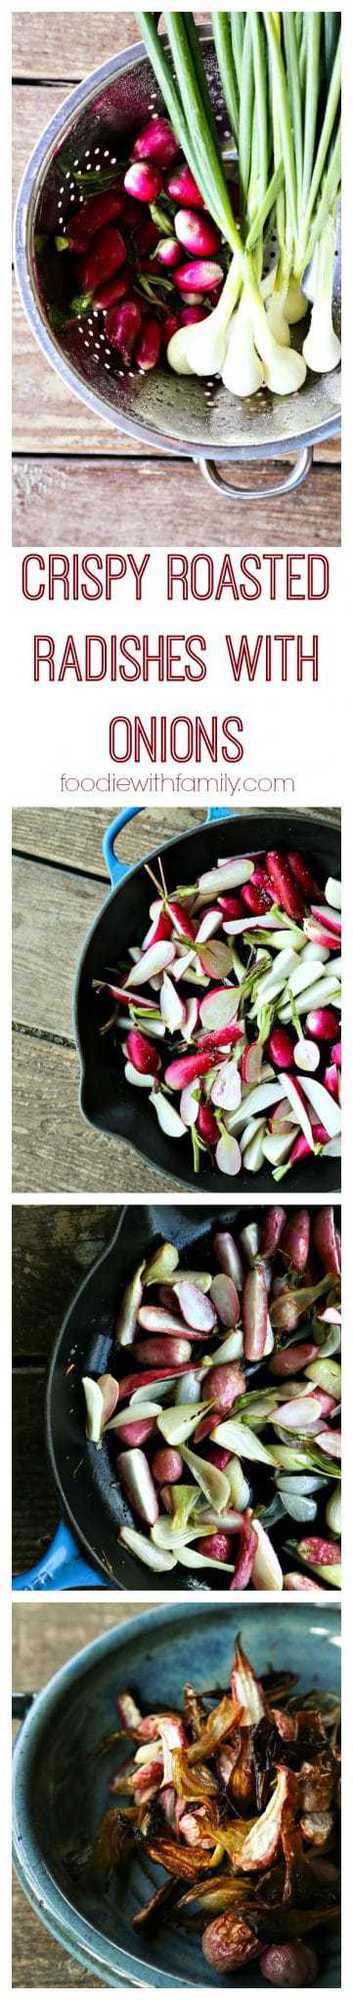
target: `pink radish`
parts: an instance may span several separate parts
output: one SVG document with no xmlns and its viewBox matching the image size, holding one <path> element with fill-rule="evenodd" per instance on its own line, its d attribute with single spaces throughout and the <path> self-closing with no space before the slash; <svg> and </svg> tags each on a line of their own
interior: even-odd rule
<svg viewBox="0 0 353 2000">
<path fill-rule="evenodd" d="M 280 1404 L 277 1412 L 272 1412 L 271 1422 L 276 1426 L 274 1427 L 304 1434 L 317 1431 L 318 1424 L 320 1427 L 321 1409 L 318 1399 L 313 1395 L 299 1397 L 295 1397 L 287 1403 Z"/>
<path fill-rule="evenodd" d="M 223 894 L 218 897 L 219 906 L 222 911 L 224 920 L 242 919 L 243 912 L 242 909 L 242 904 L 239 897 L 232 897 L 231 895 Z"/>
<path fill-rule="evenodd" d="M 311 903 L 311 913 L 314 918 L 324 929 L 327 928 L 330 932 L 336 936 L 337 941 L 341 938 L 341 917 L 340 913 L 328 908 L 327 905 L 319 905 Z"/>
<path fill-rule="evenodd" d="M 204 209 L 204 200 L 188 165 L 184 162 L 180 167 L 174 169 L 167 182 L 167 192 L 173 199 L 188 202 L 193 208 Z"/>
<path fill-rule="evenodd" d="M 243 1082 L 247 1085 L 253 1085 L 260 1081 L 263 1065 L 263 1046 L 259 1040 L 247 1045 L 240 1056 L 240 1074 Z"/>
<path fill-rule="evenodd" d="M 212 1534 L 203 1538 L 195 1543 L 195 1548 L 205 1555 L 216 1561 L 225 1562 L 229 1563 L 232 1553 L 232 1539 L 231 1535 L 220 1528 Z"/>
<path fill-rule="evenodd" d="M 168 911 L 172 919 L 174 929 L 182 939 L 193 941 L 195 937 L 195 925 L 185 909 L 176 899 L 168 899 Z"/>
<path fill-rule="evenodd" d="M 146 935 L 143 941 L 142 950 L 144 951 L 150 946 L 164 940 L 170 941 L 172 930 L 172 924 L 171 919 L 161 904 L 158 904 L 157 914 L 153 915 L 153 919 Z"/>
<path fill-rule="evenodd" d="M 177 1059 L 167 1066 L 165 1073 L 165 1084 L 174 1090 L 182 1090 L 198 1078 L 207 1074 L 212 1065 L 209 1053 L 198 1053 Z"/>
<path fill-rule="evenodd" d="M 213 292 L 222 283 L 223 273 L 221 265 L 216 262 L 199 257 L 194 260 L 179 266 L 175 272 L 174 282 L 178 291 L 185 295 L 190 293 L 201 294 Z"/>
<path fill-rule="evenodd" d="M 304 902 L 302 894 L 290 873 L 285 857 L 276 851 L 271 851 L 266 854 L 266 865 L 275 897 L 287 915 L 299 923 L 304 915 Z"/>
<path fill-rule="evenodd" d="M 244 1515 L 240 1532 L 237 1558 L 230 1586 L 231 1591 L 246 1589 L 250 1581 L 257 1550 L 257 1535 L 251 1523 L 250 1515 Z"/>
<path fill-rule="evenodd" d="M 212 257 L 220 250 L 220 239 L 218 231 L 206 212 L 202 215 L 195 213 L 192 209 L 182 208 L 175 213 L 174 220 L 175 234 L 178 241 L 191 257 Z"/>
<path fill-rule="evenodd" d="M 165 1310 L 159 1305 L 143 1305 L 139 1308 L 137 1316 L 138 1324 L 145 1331 L 151 1334 L 164 1335 L 168 1337 L 181 1336 L 183 1332 L 183 1328 L 181 1318 L 171 1311 Z M 173 1300 L 174 1298 L 174 1287 L 173 1289 Z"/>
<path fill-rule="evenodd" d="M 143 1418 L 129 1419 L 126 1415 L 126 1421 L 120 1426 L 118 1434 L 119 1443 L 132 1448 L 137 1448 L 142 1446 L 150 1437 L 155 1429 L 156 1418 Z"/>
<path fill-rule="evenodd" d="M 135 140 L 132 151 L 133 159 L 140 160 L 148 159 L 159 163 L 163 169 L 170 167 L 178 154 L 178 143 L 175 137 L 172 127 L 167 119 L 159 115 L 151 118 Z"/>
<path fill-rule="evenodd" d="M 216 1233 L 214 1239 L 214 1252 L 218 1263 L 223 1273 L 232 1280 L 238 1292 L 241 1292 L 243 1283 L 243 1270 L 241 1256 L 237 1244 L 229 1231 L 224 1230 Z"/>
<path fill-rule="evenodd" d="M 340 1088 L 340 1075 L 334 1063 L 325 1069 L 323 1077 L 323 1083 L 324 1087 L 332 1095 L 336 1102 L 339 1102 Z"/>
<path fill-rule="evenodd" d="M 135 1449 L 120 1454 L 118 1464 L 119 1478 L 135 1513 L 150 1525 L 154 1525 L 158 1517 L 159 1511 L 158 1500 L 147 1459 L 141 1450 Z"/>
<path fill-rule="evenodd" d="M 336 1065 L 339 1070 L 341 1069 L 342 1054 L 341 1041 L 336 1041 L 331 1048 L 331 1062 Z"/>
<path fill-rule="evenodd" d="M 230 1462 L 233 1454 L 228 1450 L 211 1442 L 207 1448 L 207 1455 L 208 1461 L 221 1471 L 225 1470 L 227 1466 Z"/>
<path fill-rule="evenodd" d="M 218 1057 L 225 1053 L 227 1049 L 244 1040 L 244 1031 L 240 1024 L 234 1022 L 224 1027 L 211 1030 L 199 1036 L 198 1041 L 198 1047 L 201 1052 L 208 1051 L 212 1059 L 216 1061 Z"/>
<path fill-rule="evenodd" d="M 140 333 L 138 337 L 134 353 L 134 361 L 136 365 L 143 372 L 147 372 L 157 366 L 159 361 L 162 342 L 162 328 L 160 322 L 151 314 L 144 319 Z"/>
<path fill-rule="evenodd" d="M 133 196 L 134 200 L 141 201 L 147 204 L 158 199 L 162 189 L 162 179 L 159 169 L 153 165 L 149 165 L 147 161 L 142 160 L 133 163 L 129 166 L 124 177 L 124 186 L 127 193 Z"/>
</svg>

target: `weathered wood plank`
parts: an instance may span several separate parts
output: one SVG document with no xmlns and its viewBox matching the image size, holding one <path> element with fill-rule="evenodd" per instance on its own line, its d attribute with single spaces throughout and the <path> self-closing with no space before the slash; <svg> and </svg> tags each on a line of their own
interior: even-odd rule
<svg viewBox="0 0 353 2000">
<path fill-rule="evenodd" d="M 140 455 L 138 442 L 124 437 L 115 427 L 94 415 L 65 385 L 57 372 L 45 358 L 35 340 L 24 313 L 14 279 L 13 307 L 13 452 L 37 453 L 66 451 L 76 456 L 81 453 L 108 453 L 111 458 Z M 34 472 L 34 487 L 40 474 Z M 29 463 L 29 484 L 31 489 L 31 468 Z M 100 526 L 96 519 L 96 533 Z"/>
<path fill-rule="evenodd" d="M 160 1176 L 136 1154 L 133 1148 L 95 1132 L 83 1119 L 79 1107 L 79 1066 L 74 1051 L 26 1034 L 14 1035 L 13 1070 L 14 1109 L 13 1114 L 13 1192 L 75 1192 L 160 1194 L 164 1191 L 183 1191 L 180 1182 Z"/>
<path fill-rule="evenodd" d="M 41 13 L 16 11 L 13 16 L 13 73 L 15 78 L 66 78 L 70 81 L 81 78 L 89 70 L 98 66 L 115 52 L 140 39 L 134 10 L 114 12 L 90 12 L 80 9 L 73 13 L 50 9 Z M 208 19 L 207 13 L 196 13 L 200 22 Z"/>
<path fill-rule="evenodd" d="M 269 468 L 261 464 L 241 469 L 245 503 L 228 501 L 210 491 L 197 467 L 170 459 L 166 467 L 157 458 L 135 462 L 127 458 L 117 464 L 62 459 L 14 461 L 14 499 L 13 538 L 16 546 L 30 542 L 42 547 L 48 544 L 48 520 L 51 540 L 81 547 L 96 538 L 98 522 L 100 544 L 112 545 L 118 520 L 123 522 L 123 544 L 173 545 L 182 532 L 183 546 L 194 545 L 197 522 L 197 546 L 238 544 L 242 546 L 246 529 L 246 546 L 283 547 L 295 543 L 300 529 L 300 542 L 307 546 L 336 546 L 340 539 L 340 478 L 338 470 L 316 465 L 300 493 L 283 499 L 271 499 Z M 267 501 L 246 501 L 246 487 L 255 482 L 261 488 L 268 481 Z"/>
<path fill-rule="evenodd" d="M 33 1028 L 44 1033 L 67 1037 L 73 1045 L 72 993 L 75 970 L 88 931 L 104 901 L 104 890 L 88 878 L 15 857 L 13 877 L 14 949 L 14 989 L 13 994 L 14 1020 L 18 1025 Z"/>
<path fill-rule="evenodd" d="M 30 1374 L 30 1363 L 35 1359 L 46 1367 L 64 1316 L 74 1293 L 111 1240 L 119 1219 L 120 1205 L 74 1204 L 69 1207 L 61 1204 L 46 1206 L 14 1204 L 13 1211 L 13 1359 L 15 1373 L 17 1363 L 27 1361 Z M 28 1476 L 31 1481 L 32 1455 L 26 1454 Z M 22 1381 L 22 1367 L 18 1379 Z"/>
<path fill-rule="evenodd" d="M 103 836 L 114 810 L 114 800 L 110 811 L 94 808 L 25 808 L 15 809 L 13 816 L 13 847 L 18 854 L 46 861 L 54 861 L 64 867 L 101 877 L 107 890 L 109 882 L 102 855 Z M 119 838 L 119 857 L 132 865 L 141 859 L 153 848 L 205 818 L 205 811 L 179 808 L 169 812 L 156 807 L 149 811 L 144 809 L 124 828 Z"/>
<path fill-rule="evenodd" d="M 14 1874 L 13 1881 L 13 1988 L 30 1989 L 74 1988 L 75 1989 L 101 1990 L 101 1982 L 95 1979 L 89 1969 L 85 1969 L 70 1956 L 64 1952 L 39 1922 L 26 1899 Z"/>
</svg>

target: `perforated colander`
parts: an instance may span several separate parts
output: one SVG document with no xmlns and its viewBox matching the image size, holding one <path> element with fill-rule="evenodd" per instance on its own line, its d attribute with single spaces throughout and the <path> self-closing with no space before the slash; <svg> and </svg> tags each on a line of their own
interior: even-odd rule
<svg viewBox="0 0 353 2000">
<path fill-rule="evenodd" d="M 130 152 L 132 136 L 161 102 L 148 58 L 141 42 L 104 63 L 69 95 L 45 130 L 27 166 L 19 196 L 16 220 L 16 265 L 20 291 L 30 324 L 47 358 L 72 390 L 96 413 L 146 446 L 196 459 L 207 478 L 231 498 L 252 498 L 252 489 L 236 489 L 217 473 L 217 463 L 296 456 L 288 471 L 270 489 L 278 495 L 302 483 L 310 467 L 313 446 L 337 434 L 340 427 L 340 371 L 316 378 L 309 372 L 299 393 L 279 399 L 266 390 L 245 401 L 229 395 L 222 385 L 174 375 L 165 364 L 145 375 L 120 369 L 118 353 L 110 347 L 105 334 L 103 315 L 93 312 L 87 317 L 65 324 L 66 257 L 50 250 L 50 238 L 66 229 L 71 207 L 77 206 L 83 184 L 78 176 L 85 174 L 85 192 Z M 229 141 L 212 42 L 205 31 L 202 39 L 208 79 L 222 142 Z M 335 278 L 335 313 L 339 318 L 340 294 L 340 258 L 337 250 Z M 295 329 L 299 344 L 303 330 Z"/>
</svg>

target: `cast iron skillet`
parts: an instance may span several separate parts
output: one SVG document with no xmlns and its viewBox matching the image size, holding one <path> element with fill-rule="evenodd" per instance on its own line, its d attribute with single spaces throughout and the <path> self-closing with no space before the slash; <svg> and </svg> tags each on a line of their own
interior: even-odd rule
<svg viewBox="0 0 353 2000">
<path fill-rule="evenodd" d="M 65 1665 L 32 1704 L 16 1744 L 14 1760 L 14 1860 L 20 1883 L 40 1920 L 57 1940 L 104 1984 L 160 1988 L 265 1989 L 256 1961 L 237 1979 L 233 1973 L 218 1980 L 201 1953 L 200 1934 L 187 1933 L 171 1914 L 152 1943 L 132 1929 L 132 1918 L 158 1880 L 158 1872 L 141 1857 L 129 1867 L 119 1888 L 115 1879 L 101 1895 L 80 1876 L 75 1857 L 89 1841 L 108 1802 L 108 1785 L 118 1762 L 118 1751 L 95 1755 L 101 1740 L 116 1727 L 116 1693 L 131 1685 L 144 1708 L 179 1705 L 182 1686 L 191 1679 L 199 1691 L 228 1683 L 239 1616 L 234 1604 L 219 1605 L 188 1603 L 148 1610 L 112 1632 L 106 1633 Z M 241 1605 L 241 1640 L 260 1677 L 270 1666 L 297 1671 L 302 1689 L 339 1690 L 340 1612 L 323 1602 L 319 1613 L 306 1603 L 277 1603 L 275 1619 L 272 1604 Z M 323 1931 L 319 1989 L 339 1987 L 338 1940 L 327 1930 Z"/>
<path fill-rule="evenodd" d="M 166 1235 L 175 1243 L 184 1262 L 207 1269 L 215 1225 L 237 1229 L 253 1216 L 253 1208 L 210 1209 L 209 1205 L 162 1206 L 128 1206 L 121 1210 L 113 1240 L 80 1287 L 67 1314 L 53 1352 L 47 1388 L 47 1435 L 51 1465 L 64 1517 L 51 1548 L 35 1568 L 14 1579 L 14 1590 L 32 1590 L 89 1586 L 137 1591 L 189 1592 L 200 1588 L 199 1575 L 178 1567 L 159 1576 L 143 1566 L 118 1540 L 119 1525 L 134 1519 L 115 1479 L 113 1447 L 105 1442 L 99 1451 L 86 1440 L 82 1375 L 103 1373 L 109 1366 L 120 1293 L 132 1271 Z M 277 1548 L 288 1540 L 290 1523 L 273 1531 Z M 119 1367 L 130 1373 L 129 1348 L 119 1351 Z M 211 1591 L 217 1588 L 218 1571 L 214 1573 Z"/>
<path fill-rule="evenodd" d="M 148 927 L 153 888 L 143 863 L 124 868 L 113 851 L 119 832 L 137 810 L 131 807 L 114 820 L 103 842 L 103 850 L 114 888 L 88 937 L 78 970 L 75 995 L 75 1022 L 82 1067 L 81 1106 L 87 1120 L 98 1129 L 130 1142 L 136 1150 L 164 1176 L 176 1178 L 195 1193 L 190 1137 L 174 1143 L 162 1133 L 146 1092 L 143 1097 L 143 1116 L 138 1093 L 125 1082 L 123 1061 L 115 1050 L 113 1035 L 102 1036 L 99 1031 L 100 1011 L 91 982 L 105 976 L 107 967 L 117 968 L 129 945 L 136 944 Z M 161 853 L 168 889 L 175 891 L 179 883 L 194 882 L 199 874 L 217 863 L 217 857 L 281 847 L 298 848 L 313 864 L 323 885 L 328 875 L 340 875 L 340 838 L 336 821 L 327 813 L 308 814 L 292 810 L 231 813 L 211 809 L 207 821 L 150 853 L 147 858 L 154 871 Z M 340 1160 L 316 1158 L 302 1160 L 290 1175 L 290 1192 L 321 1194 L 340 1187 Z M 234 1180 L 212 1168 L 205 1154 L 200 1172 L 200 1192 L 226 1195 L 249 1191 L 249 1175 L 240 1173 Z M 251 1179 L 252 1190 L 273 1195 L 275 1186 L 268 1162 Z"/>
</svg>

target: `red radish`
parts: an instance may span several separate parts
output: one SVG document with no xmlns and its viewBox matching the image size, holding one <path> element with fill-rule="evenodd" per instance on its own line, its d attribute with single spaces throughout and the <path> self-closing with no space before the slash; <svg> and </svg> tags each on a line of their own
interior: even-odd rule
<svg viewBox="0 0 353 2000">
<path fill-rule="evenodd" d="M 184 325 L 200 323 L 208 316 L 201 304 L 190 304 L 183 307 L 178 324 Z"/>
<path fill-rule="evenodd" d="M 154 1454 L 151 1464 L 152 1477 L 158 1485 L 173 1484 L 183 1478 L 183 1461 L 179 1452 L 167 1447 L 161 1447 Z"/>
<path fill-rule="evenodd" d="M 339 1102 L 340 1078 L 339 1072 L 334 1063 L 325 1069 L 323 1076 L 323 1085 L 334 1098 L 336 1102 Z"/>
<path fill-rule="evenodd" d="M 223 1363 L 207 1371 L 206 1386 L 206 1395 L 216 1402 L 217 1411 L 224 1415 L 230 1413 L 239 1396 L 244 1394 L 246 1389 L 246 1378 L 244 1372 L 239 1363 Z"/>
<path fill-rule="evenodd" d="M 67 233 L 56 238 L 56 248 L 61 250 L 68 248 L 78 253 L 84 252 L 88 246 L 91 239 L 104 227 L 121 215 L 124 207 L 124 197 L 121 186 L 117 186 L 98 194 L 80 205 L 68 218 L 68 228 Z"/>
<path fill-rule="evenodd" d="M 168 268 L 174 268 L 180 263 L 181 253 L 180 248 L 175 237 L 171 236 L 163 236 L 159 242 L 156 249 L 156 255 L 159 264 Z"/>
<path fill-rule="evenodd" d="M 201 1053 L 196 1053 L 176 1060 L 167 1066 L 165 1073 L 165 1084 L 174 1090 L 182 1090 L 195 1079 L 207 1073 L 211 1066 L 211 1060 L 209 1052 Z"/>
<path fill-rule="evenodd" d="M 167 186 L 168 193 L 173 199 L 188 202 L 193 208 L 204 209 L 204 200 L 188 165 L 185 163 L 175 170 L 168 179 Z"/>
<path fill-rule="evenodd" d="M 163 345 L 167 346 L 177 330 L 178 330 L 182 322 L 182 318 L 181 314 L 174 314 L 170 313 L 165 318 L 162 325 L 162 331 Z"/>
<path fill-rule="evenodd" d="M 303 1208 L 292 1214 L 286 1223 L 280 1246 L 281 1255 L 299 1272 L 305 1270 L 308 1260 L 310 1241 L 310 1216 L 307 1209 Z"/>
<path fill-rule="evenodd" d="M 279 1206 L 270 1208 L 267 1210 L 263 1221 L 260 1240 L 260 1252 L 261 1256 L 267 1258 L 275 1255 L 280 1244 L 283 1231 L 287 1218 L 286 1211 Z"/>
<path fill-rule="evenodd" d="M 256 1084 L 260 1081 L 263 1064 L 263 1046 L 259 1040 L 253 1043 L 248 1045 L 242 1052 L 240 1059 L 240 1072 L 242 1080 L 245 1084 Z"/>
<path fill-rule="evenodd" d="M 341 923 L 341 913 L 326 905 L 311 904 L 311 915 L 324 929 L 328 929 L 331 934 L 335 936 L 337 942 L 340 940 L 342 924 Z"/>
<path fill-rule="evenodd" d="M 217 1261 L 223 1273 L 231 1278 L 238 1292 L 242 1292 L 243 1280 L 243 1268 L 239 1249 L 233 1237 L 229 1231 L 225 1230 L 216 1233 L 214 1240 L 214 1250 Z"/>
<path fill-rule="evenodd" d="M 174 957 L 174 947 L 172 942 L 162 940 L 151 945 L 144 950 L 138 964 L 134 964 L 126 979 L 124 991 L 125 997 L 130 987 L 134 987 L 135 975 L 140 984 L 149 983 L 150 979 L 166 970 L 173 961 Z"/>
<path fill-rule="evenodd" d="M 192 1351 L 190 1344 L 187 1339 L 167 1338 L 159 1340 L 150 1340 L 134 1343 L 132 1358 L 143 1365 L 154 1367 L 170 1365 L 172 1369 L 175 1363 L 185 1363 L 190 1360 Z"/>
<path fill-rule="evenodd" d="M 339 1070 L 341 1069 L 342 1050 L 340 1041 L 336 1041 L 331 1048 L 331 1062 L 336 1065 Z"/>
<path fill-rule="evenodd" d="M 132 1448 L 141 1447 L 149 1438 L 155 1429 L 155 1418 L 144 1418 L 129 1419 L 127 1414 L 126 1423 L 119 1428 L 119 1448 L 121 1443 L 122 1444 Z"/>
<path fill-rule="evenodd" d="M 293 1067 L 293 1041 L 289 1032 L 280 1026 L 273 1028 L 266 1044 L 266 1051 L 271 1061 L 277 1068 L 285 1070 Z"/>
<path fill-rule="evenodd" d="M 147 1333 L 170 1336 L 180 1336 L 184 1331 L 181 1318 L 176 1316 L 176 1313 L 165 1311 L 162 1307 L 155 1305 L 142 1305 L 137 1314 L 138 1323 Z"/>
<path fill-rule="evenodd" d="M 231 1535 L 220 1528 L 220 1529 L 211 1534 L 196 1541 L 195 1546 L 197 1550 L 216 1561 L 227 1562 L 231 1559 L 232 1553 L 232 1540 Z"/>
<path fill-rule="evenodd" d="M 262 880 L 258 881 L 257 876 L 257 871 L 254 871 L 254 875 L 250 883 L 245 884 L 242 890 L 242 903 L 252 914 L 259 916 L 270 909 L 273 904 L 273 894 L 270 881 L 265 888 Z"/>
<path fill-rule="evenodd" d="M 135 140 L 132 151 L 133 160 L 152 160 L 158 162 L 163 169 L 168 168 L 176 158 L 179 150 L 177 141 L 170 123 L 165 117 L 159 115 L 150 119 Z"/>
<path fill-rule="evenodd" d="M 192 920 L 181 904 L 175 899 L 168 899 L 168 911 L 172 919 L 174 929 L 179 933 L 181 937 L 194 942 L 195 934 L 195 926 Z"/>
<path fill-rule="evenodd" d="M 263 1978 L 271 1984 L 282 1989 L 288 1986 L 299 1989 L 316 1985 L 319 1973 L 318 1960 L 313 1948 L 301 1942 L 297 1943 L 276 1943 L 268 1947 L 263 1951 L 260 1962 L 260 1970 Z"/>
<path fill-rule="evenodd" d="M 338 1557 L 338 1546 L 337 1541 L 333 1542 L 328 1542 L 319 1537 L 313 1536 L 299 1542 L 297 1551 L 302 1560 L 307 1562 L 315 1567 L 319 1565 L 326 1567 L 336 1565 Z"/>
<path fill-rule="evenodd" d="M 176 272 L 174 281 L 178 291 L 185 293 L 209 293 L 217 289 L 223 278 L 222 266 L 213 261 L 199 258 L 194 261 L 179 266 Z"/>
<path fill-rule="evenodd" d="M 137 1070 L 144 1074 L 156 1076 L 160 1068 L 160 1058 L 156 1049 L 148 1039 L 137 1030 L 130 1030 L 127 1037 L 126 1048 L 129 1059 Z"/>
<path fill-rule="evenodd" d="M 206 1440 L 212 1432 L 215 1427 L 218 1420 L 218 1413 L 214 1411 L 201 1419 L 194 1433 L 193 1442 L 195 1447 Z"/>
<path fill-rule="evenodd" d="M 218 897 L 219 906 L 222 910 L 224 919 L 229 921 L 234 920 L 241 919 L 243 914 L 242 905 L 239 897 L 234 897 L 225 894 Z"/>
<path fill-rule="evenodd" d="M 200 1019 L 203 1027 L 207 1030 L 216 1031 L 224 1028 L 234 1021 L 238 1006 L 238 997 L 235 988 L 222 985 L 213 988 L 212 992 L 200 1001 Z"/>
<path fill-rule="evenodd" d="M 176 213 L 174 217 L 174 224 L 175 234 L 180 245 L 193 257 L 211 257 L 220 250 L 220 240 L 219 233 L 209 215 L 205 212 L 201 215 L 191 209 L 181 208 Z"/>
<path fill-rule="evenodd" d="M 230 1591 L 246 1589 L 250 1580 L 257 1549 L 257 1538 L 256 1533 L 252 1527 L 250 1516 L 245 1514 L 243 1518 L 239 1539 L 238 1553 L 234 1571 L 230 1584 Z"/>
<path fill-rule="evenodd" d="M 284 1575 L 283 1582 L 283 1586 L 284 1590 L 303 1593 L 313 1593 L 322 1595 L 322 1587 L 312 1580 L 300 1573 L 294 1572 L 288 1572 Z"/>
<path fill-rule="evenodd" d="M 303 1134 L 300 1134 L 295 1141 L 290 1154 L 289 1163 L 289 1167 L 299 1162 L 310 1154 L 312 1150 Z"/>
<path fill-rule="evenodd" d="M 212 1145 L 217 1144 L 219 1133 L 218 1125 L 215 1117 L 211 1109 L 208 1105 L 200 1105 L 197 1118 L 196 1129 L 200 1137 L 206 1145 Z"/>
<path fill-rule="evenodd" d="M 169 915 L 160 904 L 157 915 L 153 919 L 143 941 L 142 950 L 144 951 L 151 945 L 163 941 L 170 941 L 172 933 L 172 923 Z"/>
<path fill-rule="evenodd" d="M 233 1280 L 226 1273 L 221 1273 L 213 1279 L 210 1289 L 210 1296 L 222 1325 L 227 1329 L 234 1329 L 237 1325 L 240 1318 L 240 1305 L 238 1292 Z"/>
<path fill-rule="evenodd" d="M 307 939 L 311 942 L 316 944 L 320 947 L 337 952 L 337 936 L 332 932 L 322 926 L 310 919 L 305 919 L 303 928 Z"/>
<path fill-rule="evenodd" d="M 241 1026 L 233 1022 L 223 1028 L 211 1029 L 205 1034 L 199 1036 L 198 1043 L 198 1048 L 202 1051 L 208 1051 L 211 1057 L 216 1060 L 218 1051 L 221 1055 L 225 1050 L 238 1042 L 243 1040 L 243 1030 Z"/>
<path fill-rule="evenodd" d="M 231 1459 L 232 1453 L 224 1448 L 213 1443 L 207 1446 L 207 1457 L 208 1461 L 215 1465 L 216 1468 L 221 1471 L 225 1470 Z"/>
<path fill-rule="evenodd" d="M 135 224 L 134 231 L 136 247 L 140 258 L 148 256 L 150 252 L 155 250 L 159 240 L 159 232 L 149 213 L 142 217 L 140 204 L 131 204 L 135 211 Z"/>
<path fill-rule="evenodd" d="M 127 269 L 119 273 L 109 281 L 98 286 L 92 298 L 95 308 L 106 312 L 114 305 L 122 301 L 128 294 L 130 282 L 130 275 Z"/>
<path fill-rule="evenodd" d="M 135 200 L 144 202 L 147 204 L 158 199 L 162 189 L 162 177 L 157 167 L 141 160 L 129 166 L 124 178 L 124 186 L 128 193 L 132 195 Z"/>
<path fill-rule="evenodd" d="M 305 1025 L 305 1032 L 315 1040 L 326 1040 L 330 1041 L 335 1034 L 337 1025 L 337 1015 L 332 1008 L 318 1009 L 309 1012 L 306 1018 Z"/>
<path fill-rule="evenodd" d="M 316 1209 L 313 1222 L 313 1243 L 325 1272 L 329 1275 L 339 1276 L 341 1268 L 340 1247 L 338 1235 L 335 1228 L 334 1213 L 332 1207 L 328 1206 Z"/>
<path fill-rule="evenodd" d="M 317 885 L 311 871 L 300 852 L 290 850 L 287 854 L 287 859 L 291 872 L 307 900 L 311 900 L 317 893 Z"/>
<path fill-rule="evenodd" d="M 149 1387 L 165 1379 L 170 1380 L 171 1374 L 177 1378 L 186 1373 L 185 1364 L 174 1365 L 172 1371 L 166 1366 L 136 1372 L 124 1378 L 120 1386 L 120 1400 L 127 1400 L 138 1390 L 143 1387 Z"/>
<path fill-rule="evenodd" d="M 129 365 L 142 323 L 142 316 L 140 308 L 135 300 L 130 299 L 123 302 L 120 306 L 111 308 L 106 317 L 105 326 L 105 331 L 108 342 L 119 350 L 125 365 Z"/>
<path fill-rule="evenodd" d="M 294 921 L 300 922 L 304 913 L 304 899 L 298 887 L 290 873 L 285 857 L 276 851 L 269 851 L 266 855 L 266 864 L 272 887 L 279 905 Z"/>
<path fill-rule="evenodd" d="M 144 373 L 157 366 L 160 356 L 162 337 L 161 327 L 159 321 L 151 316 L 146 318 L 143 322 L 141 331 L 136 345 L 134 358 L 137 365 Z"/>
<path fill-rule="evenodd" d="M 147 1459 L 144 1453 L 138 1449 L 134 1449 L 120 1454 L 118 1464 L 119 1478 L 135 1513 L 150 1525 L 154 1525 L 158 1517 L 159 1511 L 158 1500 Z"/>
<path fill-rule="evenodd" d="M 317 1347 L 315 1343 L 303 1342 L 279 1350 L 269 1359 L 269 1373 L 277 1378 L 293 1377 L 307 1368 L 313 1360 L 317 1359 Z"/>
<path fill-rule="evenodd" d="M 263 1272 L 260 1265 L 256 1265 L 246 1273 L 242 1303 L 243 1313 L 244 1341 L 245 1358 L 249 1361 L 261 1359 L 265 1351 L 268 1327 L 268 1304 L 267 1289 Z"/>
<path fill-rule="evenodd" d="M 83 293 L 94 293 L 103 280 L 107 281 L 126 262 L 126 245 L 117 227 L 109 225 L 95 236 L 91 247 L 84 256 L 80 257 L 78 266 L 81 289 Z"/>
</svg>

